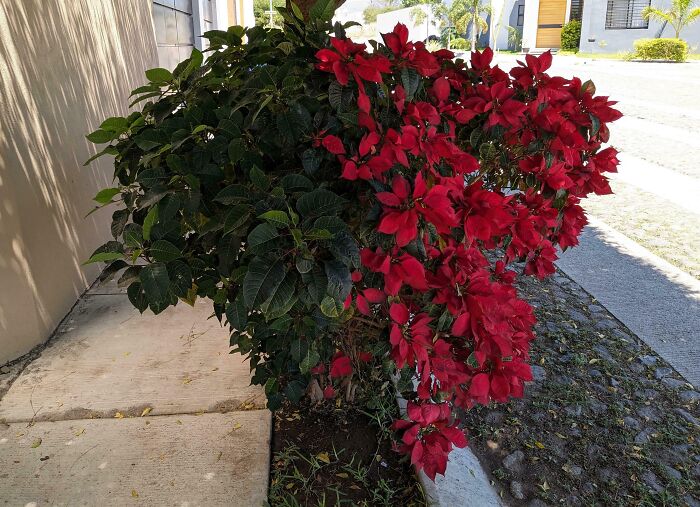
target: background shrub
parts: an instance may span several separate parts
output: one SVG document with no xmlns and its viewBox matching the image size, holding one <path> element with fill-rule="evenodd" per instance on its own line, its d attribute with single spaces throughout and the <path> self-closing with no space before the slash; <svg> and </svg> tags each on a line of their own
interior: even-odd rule
<svg viewBox="0 0 700 507">
<path fill-rule="evenodd" d="M 456 38 L 452 40 L 450 45 L 451 49 L 468 51 L 471 50 L 471 43 L 465 39 L 463 38 Z"/>
<path fill-rule="evenodd" d="M 668 60 L 678 62 L 683 62 L 687 59 L 688 51 L 688 46 L 686 42 L 682 40 L 673 38 L 658 38 L 656 39 L 639 39 L 634 42 L 635 53 L 635 57 L 644 60 Z"/>
<path fill-rule="evenodd" d="M 561 49 L 563 50 L 577 52 L 579 51 L 579 47 L 581 32 L 581 22 L 577 20 L 571 20 L 563 26 L 561 33 Z"/>
</svg>

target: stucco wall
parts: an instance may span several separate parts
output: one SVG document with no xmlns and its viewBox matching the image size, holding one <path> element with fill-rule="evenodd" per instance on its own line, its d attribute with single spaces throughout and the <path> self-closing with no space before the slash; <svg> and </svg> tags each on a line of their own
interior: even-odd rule
<svg viewBox="0 0 700 507">
<path fill-rule="evenodd" d="M 81 164 L 97 150 L 83 137 L 108 116 L 125 113 L 129 91 L 144 81 L 143 70 L 157 65 L 150 0 L 0 0 L 0 364 L 19 356 L 47 339 L 79 295 L 95 278 L 99 268 L 80 266 L 92 251 L 109 237 L 110 212 L 105 211 L 84 218 L 92 206 L 91 199 L 98 189 L 110 184 L 112 172 L 109 159 L 84 169 Z"/>
<path fill-rule="evenodd" d="M 662 25 L 655 21 L 650 21 L 648 29 L 619 29 L 613 30 L 605 29 L 605 23 L 607 4 L 606 0 L 590 0 L 584 2 L 584 9 L 582 19 L 582 30 L 580 46 L 580 51 L 598 53 L 602 52 L 609 53 L 632 51 L 634 40 L 642 38 L 655 38 L 659 35 Z M 687 41 L 693 52 L 700 52 L 700 20 L 684 30 L 681 34 L 681 38 Z M 670 0 L 652 0 L 652 5 L 664 9 L 670 5 Z M 666 26 L 660 37 L 676 37 L 672 27 Z"/>
</svg>

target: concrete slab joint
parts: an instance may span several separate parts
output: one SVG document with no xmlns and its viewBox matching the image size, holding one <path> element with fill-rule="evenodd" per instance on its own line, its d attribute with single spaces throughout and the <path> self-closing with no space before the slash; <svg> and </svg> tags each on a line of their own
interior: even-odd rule
<svg viewBox="0 0 700 507">
<path fill-rule="evenodd" d="M 180 304 L 158 316 L 139 315 L 122 292 L 103 287 L 90 290 L 64 321 L 47 347 L 23 368 L 0 401 L 0 461 L 4 468 L 0 478 L 0 499 L 9 505 L 95 505 L 105 501 L 117 505 L 226 505 L 261 506 L 267 498 L 271 416 L 265 405 L 265 394 L 257 387 L 250 386 L 250 369 L 242 357 L 228 354 L 228 334 L 215 319 L 210 321 L 211 307 L 203 302 L 192 308 Z"/>
</svg>

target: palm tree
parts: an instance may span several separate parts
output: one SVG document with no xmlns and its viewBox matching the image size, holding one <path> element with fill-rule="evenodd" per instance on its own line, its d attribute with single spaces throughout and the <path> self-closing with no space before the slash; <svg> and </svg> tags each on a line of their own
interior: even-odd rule
<svg viewBox="0 0 700 507">
<path fill-rule="evenodd" d="M 485 18 L 491 11 L 490 7 L 481 4 L 481 0 L 455 0 L 450 8 L 448 16 L 450 21 L 460 33 L 466 33 L 467 27 L 471 26 L 471 49 L 473 52 L 476 48 L 477 35 L 487 30 L 488 26 L 487 22 Z"/>
<path fill-rule="evenodd" d="M 700 7 L 693 7 L 693 0 L 672 0 L 671 8 L 666 10 L 659 9 L 651 6 L 646 7 L 642 12 L 643 17 L 648 20 L 649 18 L 662 22 L 666 22 L 674 28 L 676 39 L 680 38 L 680 33 L 683 29 L 697 20 L 700 16 Z"/>
</svg>

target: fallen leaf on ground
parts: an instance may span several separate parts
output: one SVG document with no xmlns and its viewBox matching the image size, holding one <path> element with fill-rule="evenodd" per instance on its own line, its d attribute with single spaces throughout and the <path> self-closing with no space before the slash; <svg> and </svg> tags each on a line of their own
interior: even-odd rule
<svg viewBox="0 0 700 507">
<path fill-rule="evenodd" d="M 343 472 L 344 473 L 337 473 L 336 476 L 345 479 L 346 479 L 350 476 L 348 474 Z"/>
<path fill-rule="evenodd" d="M 42 439 L 40 438 L 38 438 L 32 443 L 31 448 L 36 448 L 40 446 L 42 442 Z"/>
<path fill-rule="evenodd" d="M 121 419 L 123 419 L 125 416 L 120 412 L 116 412 L 114 416 L 114 418 Z"/>
<path fill-rule="evenodd" d="M 183 380 L 183 384 L 188 384 L 193 380 L 188 377 Z"/>
<path fill-rule="evenodd" d="M 328 453 L 326 452 L 320 452 L 322 453 L 318 453 L 316 457 L 321 461 L 327 464 L 330 464 L 330 458 Z"/>
<path fill-rule="evenodd" d="M 544 449 L 545 447 L 545 446 L 542 442 L 536 441 L 535 444 L 536 447 L 540 449 Z"/>
<path fill-rule="evenodd" d="M 152 407 L 145 407 L 141 414 L 141 417 L 145 417 L 146 416 L 152 411 Z"/>
<path fill-rule="evenodd" d="M 75 436 L 77 437 L 81 435 L 85 432 L 85 428 L 81 428 L 81 429 L 75 432 Z"/>
<path fill-rule="evenodd" d="M 233 426 L 233 430 L 237 430 L 241 428 L 242 426 L 242 424 L 240 423 L 235 423 Z"/>
<path fill-rule="evenodd" d="M 133 489 L 132 488 L 131 495 L 132 497 L 137 498 L 139 497 L 139 495 L 137 491 Z"/>
</svg>

